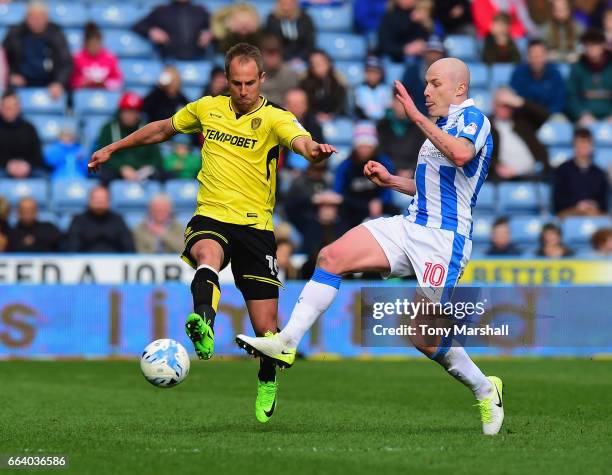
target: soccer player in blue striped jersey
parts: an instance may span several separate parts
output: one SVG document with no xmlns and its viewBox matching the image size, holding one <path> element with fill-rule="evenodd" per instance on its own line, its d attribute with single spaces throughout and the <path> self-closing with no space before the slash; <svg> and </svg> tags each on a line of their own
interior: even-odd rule
<svg viewBox="0 0 612 475">
<path fill-rule="evenodd" d="M 362 271 L 378 271 L 387 276 L 416 275 L 421 297 L 432 302 L 447 302 L 471 255 L 472 209 L 476 204 L 478 193 L 487 176 L 493 145 L 489 121 L 468 96 L 470 76 L 468 67 L 457 58 L 444 58 L 432 64 L 426 73 L 425 101 L 431 120 L 419 111 L 402 84 L 396 80 L 396 96 L 401 102 L 407 115 L 423 132 L 427 138 L 420 150 L 414 179 L 392 175 L 381 163 L 369 162 L 364 167 L 364 175 L 379 186 L 393 189 L 414 196 L 406 215 L 371 220 L 352 229 L 336 241 L 321 250 L 314 275 L 304 288 L 285 328 L 271 337 L 253 338 L 238 334 L 237 343 L 252 353 L 270 358 L 283 368 L 293 364 L 298 343 L 315 321 L 329 306 L 336 295 L 343 275 Z M 480 410 L 483 432 L 490 435 L 499 433 L 504 417 L 501 380 L 494 376 L 486 377 L 461 346 L 451 346 L 452 340 L 439 339 L 434 342 L 413 337 L 413 342 L 418 349 L 445 368 L 449 374 L 472 390 Z"/>
</svg>

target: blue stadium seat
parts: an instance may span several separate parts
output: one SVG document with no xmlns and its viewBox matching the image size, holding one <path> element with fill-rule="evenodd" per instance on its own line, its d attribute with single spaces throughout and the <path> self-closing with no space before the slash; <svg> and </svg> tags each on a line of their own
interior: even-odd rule
<svg viewBox="0 0 612 475">
<path fill-rule="evenodd" d="M 444 41 L 444 45 L 447 51 L 448 56 L 456 57 L 466 61 L 476 61 L 479 59 L 477 42 L 474 37 L 466 35 L 448 35 Z"/>
<path fill-rule="evenodd" d="M 52 181 L 51 186 L 51 201 L 53 209 L 60 213 L 75 213 L 84 211 L 87 205 L 89 194 L 92 188 L 98 184 L 97 180 L 76 179 L 70 180 L 61 179 Z"/>
<path fill-rule="evenodd" d="M 333 60 L 363 60 L 366 54 L 366 41 L 362 36 L 351 34 L 321 33 L 316 36 L 316 44 L 318 48 L 322 49 L 328 53 Z"/>
<path fill-rule="evenodd" d="M 492 89 L 495 90 L 501 86 L 505 86 L 509 85 L 512 73 L 513 73 L 515 66 L 514 64 L 501 63 L 497 63 L 492 65 L 490 70 L 491 84 Z"/>
<path fill-rule="evenodd" d="M 30 115 L 26 117 L 35 127 L 42 142 L 52 142 L 58 139 L 61 129 L 66 126 L 70 126 L 76 129 L 76 122 L 73 118 L 54 115 Z"/>
<path fill-rule="evenodd" d="M 353 129 L 353 122 L 347 118 L 338 118 L 323 124 L 323 134 L 327 142 L 334 144 L 344 144 L 349 145 L 352 143 Z"/>
<path fill-rule="evenodd" d="M 73 213 L 61 213 L 60 215 L 59 213 L 57 220 L 56 219 L 56 224 L 60 230 L 60 231 L 64 232 L 68 231 L 74 215 Z"/>
<path fill-rule="evenodd" d="M 8 31 L 8 27 L 0 25 L 0 41 L 3 41 Z"/>
<path fill-rule="evenodd" d="M 128 89 L 132 86 L 151 86 L 156 84 L 159 76 L 163 68 L 161 62 L 154 60 L 122 59 L 124 60 L 120 60 L 120 67 L 124 75 L 126 85 L 126 89 Z"/>
<path fill-rule="evenodd" d="M 130 212 L 125 212 L 121 214 L 127 226 L 130 230 L 134 230 L 145 218 L 147 212 L 141 211 L 134 211 Z"/>
<path fill-rule="evenodd" d="M 348 158 L 352 150 L 352 146 L 345 144 L 343 145 L 336 145 L 337 153 L 334 153 L 327 162 L 330 172 L 334 172 L 340 163 L 344 161 L 347 157 Z"/>
<path fill-rule="evenodd" d="M 497 207 L 497 189 L 494 184 L 484 182 L 479 192 L 475 208 L 475 212 L 479 215 L 488 214 L 495 214 Z"/>
<path fill-rule="evenodd" d="M 66 107 L 66 94 L 63 94 L 59 99 L 53 99 L 50 95 L 47 88 L 19 88 L 18 93 L 22 110 L 24 114 L 64 114 Z"/>
<path fill-rule="evenodd" d="M 128 28 L 133 25 L 149 12 L 149 9 L 145 7 L 140 7 L 133 3 L 125 2 L 123 3 L 109 3 L 93 4 L 90 8 L 90 18 L 94 19 L 99 26 L 105 28 Z"/>
<path fill-rule="evenodd" d="M 97 147 L 95 143 L 103 126 L 112 118 L 109 116 L 97 115 L 99 116 L 87 116 L 84 120 L 81 130 L 81 142 L 88 151 L 93 151 L 92 149 Z"/>
<path fill-rule="evenodd" d="M 180 224 L 186 228 L 189 222 L 193 216 L 193 212 L 177 212 L 179 213 L 175 213 L 175 217 L 179 224 Z"/>
<path fill-rule="evenodd" d="M 469 93 L 470 97 L 474 100 L 476 107 L 482 111 L 486 115 L 490 114 L 492 107 L 492 93 L 488 89 L 478 88 L 472 88 Z"/>
<path fill-rule="evenodd" d="M 2 190 L 2 194 L 13 207 L 22 199 L 28 197 L 34 198 L 41 210 L 47 208 L 48 202 L 48 185 L 46 179 L 37 179 L 33 178 L 25 179 L 14 179 L 0 179 L 0 190 Z"/>
<path fill-rule="evenodd" d="M 276 5 L 275 1 L 261 0 L 256 0 L 251 2 L 250 2 L 256 9 L 258 13 L 262 23 L 265 24 L 268 17 L 274 9 Z"/>
<path fill-rule="evenodd" d="M 165 190 L 166 194 L 172 199 L 176 211 L 194 211 L 199 185 L 195 179 L 174 179 L 166 181 Z"/>
<path fill-rule="evenodd" d="M 475 244 L 480 243 L 489 243 L 492 226 L 495 219 L 493 216 L 479 216 L 474 218 L 473 222 L 472 235 L 472 239 Z"/>
<path fill-rule="evenodd" d="M 608 216 L 602 216 L 600 217 L 569 217 L 564 219 L 562 225 L 562 229 L 564 240 L 568 245 L 586 244 L 589 240 L 594 232 L 600 229 L 610 227 L 612 226 L 612 219 Z"/>
<path fill-rule="evenodd" d="M 546 212 L 552 209 L 552 188 L 550 184 L 541 182 L 537 184 L 538 201 L 540 205 L 540 209 Z"/>
<path fill-rule="evenodd" d="M 221 9 L 231 4 L 233 0 L 195 0 L 193 3 L 199 4 L 205 7 L 211 14 L 216 12 Z M 262 21 L 265 21 L 265 18 L 262 18 Z"/>
<path fill-rule="evenodd" d="M 150 58 L 155 55 L 155 51 L 151 43 L 143 38 L 139 35 L 129 30 L 106 30 L 104 33 L 104 43 L 106 47 L 120 58 Z"/>
<path fill-rule="evenodd" d="M 498 185 L 498 195 L 499 209 L 500 213 L 505 214 L 519 213 L 528 214 L 537 214 L 539 210 L 539 204 L 537 187 L 535 183 L 527 182 L 510 182 L 508 183 L 502 183 Z"/>
<path fill-rule="evenodd" d="M 355 61 L 337 61 L 335 64 L 335 68 L 337 72 L 343 76 L 347 83 L 350 87 L 354 87 L 359 85 L 363 83 L 365 74 L 363 62 Z"/>
<path fill-rule="evenodd" d="M 481 63 L 469 63 L 468 66 L 470 70 L 470 88 L 479 88 L 488 89 L 489 85 L 489 69 L 485 64 Z"/>
<path fill-rule="evenodd" d="M 564 80 L 567 80 L 569 77 L 571 69 L 571 65 L 568 63 L 557 63 L 556 66 L 559 71 L 559 72 Z"/>
<path fill-rule="evenodd" d="M 77 116 L 94 114 L 107 116 L 113 114 L 117 109 L 121 93 L 117 92 L 113 92 L 100 89 L 79 89 L 74 92 L 74 111 Z"/>
<path fill-rule="evenodd" d="M 385 66 L 385 82 L 391 84 L 396 80 L 402 80 L 404 74 L 405 68 L 404 63 L 387 62 Z"/>
<path fill-rule="evenodd" d="M 612 147 L 612 124 L 608 122 L 601 121 L 596 123 L 591 126 L 591 130 L 593 134 L 595 142 L 597 146 L 603 146 Z"/>
<path fill-rule="evenodd" d="M 23 21 L 25 17 L 26 10 L 27 4 L 24 2 L 14 2 L 10 3 L 6 3 L 0 4 L 0 25 L 12 26 Z"/>
<path fill-rule="evenodd" d="M 48 3 L 50 20 L 63 27 L 82 27 L 88 20 L 89 16 L 86 7 L 81 2 L 68 2 L 64 1 L 62 2 L 52 2 Z"/>
<path fill-rule="evenodd" d="M 76 28 L 64 28 L 63 31 L 69 46 L 70 51 L 73 55 L 77 53 L 82 50 L 83 46 L 83 30 Z"/>
<path fill-rule="evenodd" d="M 175 61 L 174 65 L 178 70 L 182 80 L 182 83 L 187 86 L 197 86 L 201 87 L 208 83 L 212 66 L 211 62 L 201 61 Z"/>
<path fill-rule="evenodd" d="M 59 227 L 58 225 L 59 217 L 56 212 L 48 210 L 40 210 L 38 213 L 38 221 L 51 223 Z"/>
<path fill-rule="evenodd" d="M 327 32 L 331 31 L 340 32 L 350 32 L 352 28 L 353 16 L 352 5 L 348 3 L 341 6 L 314 6 L 307 9 L 307 12 L 313 21 L 317 32 Z"/>
<path fill-rule="evenodd" d="M 519 245 L 536 245 L 538 242 L 541 229 L 544 223 L 544 219 L 538 216 L 515 216 L 510 218 L 510 226 L 512 241 Z"/>
<path fill-rule="evenodd" d="M 538 139 L 546 146 L 552 146 L 571 145 L 573 132 L 573 127 L 569 122 L 551 121 L 543 124 L 538 131 L 537 134 Z"/>
<path fill-rule="evenodd" d="M 182 91 L 186 98 L 190 101 L 195 101 L 202 97 L 203 89 L 204 88 L 196 86 L 193 86 L 189 87 L 182 87 Z"/>
<path fill-rule="evenodd" d="M 594 156 L 594 160 L 595 164 L 605 170 L 612 177 L 612 147 L 598 147 L 595 151 Z"/>
<path fill-rule="evenodd" d="M 112 206 L 123 211 L 145 210 L 148 206 L 150 199 L 156 194 L 160 192 L 160 187 L 159 183 L 153 182 L 147 182 L 143 184 L 136 182 L 130 182 L 122 180 L 115 180 L 110 185 L 110 190 Z"/>
<path fill-rule="evenodd" d="M 566 161 L 573 157 L 573 148 L 570 146 L 552 146 L 548 148 L 549 160 L 549 164 L 553 167 L 557 167 Z"/>
</svg>

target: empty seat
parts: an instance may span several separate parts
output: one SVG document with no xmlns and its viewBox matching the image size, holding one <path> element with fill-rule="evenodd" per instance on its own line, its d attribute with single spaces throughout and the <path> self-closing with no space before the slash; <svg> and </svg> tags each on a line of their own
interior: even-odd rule
<svg viewBox="0 0 612 475">
<path fill-rule="evenodd" d="M 161 62 L 154 60 L 124 59 L 120 61 L 120 67 L 124 76 L 127 90 L 131 86 L 151 86 L 156 84 L 159 76 L 163 68 Z"/>
<path fill-rule="evenodd" d="M 367 50 L 366 45 L 366 41 L 362 36 L 351 34 L 321 33 L 316 36 L 316 43 L 318 48 L 322 49 L 328 53 L 333 60 L 360 60 L 364 59 Z"/>
<path fill-rule="evenodd" d="M 498 185 L 498 193 L 499 211 L 504 214 L 518 213 L 529 214 L 538 213 L 540 205 L 538 197 L 537 184 L 529 182 L 514 182 L 512 183 L 502 183 Z"/>
<path fill-rule="evenodd" d="M 396 80 L 402 80 L 404 73 L 405 69 L 405 65 L 403 63 L 387 62 L 385 66 L 385 82 L 391 84 Z"/>
<path fill-rule="evenodd" d="M 350 32 L 352 28 L 353 14 L 351 4 L 348 3 L 340 6 L 316 6 L 308 8 L 307 12 L 313 21 L 317 32 L 327 32 L 331 31 L 342 32 Z"/>
<path fill-rule="evenodd" d="M 94 114 L 107 116 L 113 114 L 117 109 L 121 93 L 117 92 L 113 92 L 100 89 L 79 89 L 74 92 L 74 110 L 76 115 L 79 116 Z"/>
<path fill-rule="evenodd" d="M 14 2 L 10 3 L 4 3 L 0 4 L 0 25 L 12 26 L 21 22 L 24 20 L 26 11 L 27 4 L 24 2 Z"/>
<path fill-rule="evenodd" d="M 165 190 L 167 195 L 170 197 L 176 210 L 184 211 L 187 210 L 195 210 L 195 208 L 199 186 L 197 180 L 193 179 L 173 179 L 166 182 Z"/>
<path fill-rule="evenodd" d="M 497 208 L 497 204 L 496 187 L 494 184 L 485 182 L 479 191 L 475 208 L 475 210 L 479 215 L 487 213 L 495 214 Z"/>
<path fill-rule="evenodd" d="M 449 56 L 459 58 L 465 61 L 474 61 L 478 60 L 478 51 L 476 39 L 474 37 L 466 35 L 448 35 L 444 41 L 444 45 Z"/>
<path fill-rule="evenodd" d="M 140 223 L 142 223 L 146 216 L 146 213 L 143 211 L 132 211 L 128 212 L 122 213 L 122 217 L 125 223 L 130 230 L 134 230 Z"/>
<path fill-rule="evenodd" d="M 570 245 L 576 245 L 588 243 L 593 233 L 600 229 L 612 226 L 612 219 L 608 216 L 603 216 L 599 217 L 569 217 L 564 219 L 562 225 L 562 229 L 564 240 Z"/>
<path fill-rule="evenodd" d="M 195 101 L 202 97 L 203 89 L 202 87 L 196 86 L 191 86 L 189 87 L 184 87 L 183 86 L 182 91 L 186 98 L 190 101 Z"/>
<path fill-rule="evenodd" d="M 156 53 L 151 43 L 143 38 L 139 35 L 129 30 L 108 30 L 104 32 L 104 43 L 106 47 L 120 58 L 149 58 Z"/>
<path fill-rule="evenodd" d="M 73 55 L 82 50 L 83 46 L 83 30 L 79 28 L 64 28 L 63 31 L 71 52 Z"/>
<path fill-rule="evenodd" d="M 591 130 L 593 134 L 595 142 L 597 146 L 603 146 L 612 147 L 612 124 L 608 122 L 601 121 L 596 123 L 591 126 Z"/>
<path fill-rule="evenodd" d="M 511 77 L 516 65 L 504 63 L 497 63 L 492 65 L 490 70 L 491 86 L 494 90 L 501 86 L 507 86 L 510 82 Z"/>
<path fill-rule="evenodd" d="M 518 244 L 536 245 L 538 242 L 541 230 L 544 223 L 544 219 L 538 216 L 515 216 L 510 219 L 510 226 L 512 241 Z"/>
<path fill-rule="evenodd" d="M 89 17 L 88 12 L 84 5 L 79 2 L 52 2 L 48 4 L 49 10 L 49 16 L 51 21 L 56 23 L 63 27 L 82 27 L 87 22 Z"/>
<path fill-rule="evenodd" d="M 58 139 L 60 132 L 62 128 L 68 126 L 76 130 L 76 121 L 72 118 L 55 115 L 31 115 L 26 117 L 35 127 L 41 140 L 44 142 L 52 142 Z"/>
<path fill-rule="evenodd" d="M 49 93 L 47 88 L 21 88 L 18 92 L 22 110 L 24 114 L 64 114 L 66 107 L 66 93 L 54 100 Z"/>
<path fill-rule="evenodd" d="M 182 82 L 186 86 L 197 86 L 201 87 L 208 83 L 212 66 L 211 62 L 201 61 L 178 61 L 173 64 L 178 69 Z"/>
<path fill-rule="evenodd" d="M 552 121 L 554 122 L 547 122 L 541 126 L 537 133 L 537 137 L 544 145 L 551 146 L 564 146 L 571 145 L 573 132 L 573 128 L 570 123 L 566 122 Z"/>
<path fill-rule="evenodd" d="M 98 25 L 104 28 L 128 28 L 133 25 L 149 12 L 149 7 L 140 7 L 133 3 L 127 2 L 122 3 L 102 3 L 90 5 L 90 18 L 94 19 Z"/>
<path fill-rule="evenodd" d="M 536 190 L 538 194 L 538 200 L 540 205 L 540 209 L 545 212 L 549 212 L 552 207 L 552 188 L 550 184 L 546 183 L 538 183 Z"/>
<path fill-rule="evenodd" d="M 1 193 L 14 207 L 22 198 L 31 197 L 38 203 L 39 208 L 43 209 L 47 207 L 48 201 L 48 185 L 45 179 L 30 178 L 26 179 L 0 179 L 0 187 Z"/>
<path fill-rule="evenodd" d="M 323 124 L 323 134 L 327 142 L 334 144 L 352 144 L 353 128 L 353 122 L 347 118 L 338 118 Z"/>
<path fill-rule="evenodd" d="M 570 146 L 552 146 L 548 148 L 548 153 L 549 157 L 548 160 L 550 165 L 555 168 L 573 157 L 573 148 Z"/>
<path fill-rule="evenodd" d="M 470 97 L 474 100 L 476 107 L 482 111 L 486 115 L 490 114 L 492 107 L 492 96 L 491 92 L 487 89 L 481 88 L 475 88 L 470 90 Z"/>
<path fill-rule="evenodd" d="M 78 179 L 70 180 L 59 179 L 61 180 L 54 180 L 51 185 L 51 202 L 55 211 L 62 213 L 74 213 L 84 211 L 87 205 L 88 199 L 91 189 L 98 184 L 97 180 Z"/>
<path fill-rule="evenodd" d="M 470 87 L 477 88 L 489 88 L 489 69 L 485 64 L 481 63 L 472 63 L 468 65 L 470 72 Z"/>
<path fill-rule="evenodd" d="M 121 180 L 114 180 L 110 186 L 110 190 L 112 206 L 123 211 L 144 210 L 147 208 L 151 198 L 160 191 L 160 185 L 156 182 L 148 182 L 144 183 L 132 182 Z"/>
<path fill-rule="evenodd" d="M 489 243 L 490 241 L 491 230 L 495 219 L 493 216 L 479 216 L 474 218 L 472 228 L 472 239 L 475 244 L 482 243 Z"/>
<path fill-rule="evenodd" d="M 335 68 L 337 72 L 343 76 L 349 86 L 354 87 L 360 85 L 364 80 L 365 75 L 363 62 L 355 61 L 337 61 L 335 64 Z"/>
<path fill-rule="evenodd" d="M 89 151 L 93 151 L 92 149 L 97 147 L 95 143 L 103 126 L 111 119 L 111 116 L 87 116 L 83 122 L 81 130 L 81 142 Z"/>
</svg>

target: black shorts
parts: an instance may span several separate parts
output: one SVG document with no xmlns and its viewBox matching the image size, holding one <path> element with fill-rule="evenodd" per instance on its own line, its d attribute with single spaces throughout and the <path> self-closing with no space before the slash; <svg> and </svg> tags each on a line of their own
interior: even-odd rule
<svg viewBox="0 0 612 475">
<path fill-rule="evenodd" d="M 279 290 L 282 285 L 278 278 L 278 267 L 276 257 L 276 241 L 273 231 L 256 229 L 249 226 L 221 222 L 211 218 L 199 215 L 195 215 L 189 222 L 185 231 L 185 249 L 181 257 L 186 262 L 193 268 L 197 268 L 197 262 L 191 254 L 191 249 L 196 242 L 203 239 L 212 239 L 220 244 L 224 252 L 224 259 L 221 269 L 225 268 L 231 260 L 231 267 L 236 285 L 242 293 L 245 300 L 257 300 L 278 298 Z"/>
</svg>

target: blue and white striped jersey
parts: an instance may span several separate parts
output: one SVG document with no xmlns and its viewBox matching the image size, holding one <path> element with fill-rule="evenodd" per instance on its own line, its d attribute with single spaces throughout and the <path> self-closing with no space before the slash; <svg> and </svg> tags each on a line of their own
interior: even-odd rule
<svg viewBox="0 0 612 475">
<path fill-rule="evenodd" d="M 482 112 L 476 108 L 471 98 L 458 105 L 450 105 L 449 116 L 437 119 L 436 125 L 444 131 L 455 137 L 463 137 L 474 143 L 476 154 L 472 160 L 462 167 L 458 167 L 448 159 L 427 138 L 420 150 L 415 177 L 417 191 L 408 209 L 408 219 L 414 223 L 429 227 L 449 230 L 470 238 L 472 230 L 472 209 L 476 203 L 478 193 L 486 178 L 493 148 L 490 122 Z"/>
</svg>

